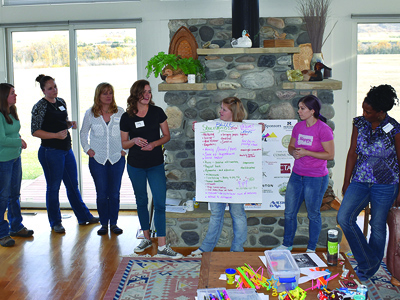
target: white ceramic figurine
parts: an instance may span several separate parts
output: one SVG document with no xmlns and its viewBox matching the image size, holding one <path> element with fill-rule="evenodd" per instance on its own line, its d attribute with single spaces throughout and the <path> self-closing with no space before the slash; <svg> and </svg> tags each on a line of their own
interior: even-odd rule
<svg viewBox="0 0 400 300">
<path fill-rule="evenodd" d="M 250 38 L 248 37 L 250 36 L 247 31 L 248 30 L 243 30 L 242 33 L 242 37 L 238 38 L 239 39 L 232 38 L 232 39 L 231 43 L 232 47 L 236 48 L 245 47 L 250 47 L 252 46 L 252 42 Z"/>
</svg>

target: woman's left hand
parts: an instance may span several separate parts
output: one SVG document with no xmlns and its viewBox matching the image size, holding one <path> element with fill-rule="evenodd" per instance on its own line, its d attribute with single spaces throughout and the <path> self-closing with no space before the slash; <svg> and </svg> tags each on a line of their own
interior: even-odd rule
<svg viewBox="0 0 400 300">
<path fill-rule="evenodd" d="M 68 130 L 70 128 L 75 129 L 77 128 L 77 124 L 76 121 L 67 121 Z"/>
<path fill-rule="evenodd" d="M 22 145 L 21 146 L 22 149 L 26 149 L 27 147 L 27 145 L 25 141 L 21 138 Z"/>
<path fill-rule="evenodd" d="M 126 154 L 126 152 L 122 150 L 121 152 L 121 156 L 124 157 Z"/>
<path fill-rule="evenodd" d="M 150 143 L 149 143 L 145 146 L 140 149 L 143 151 L 152 151 L 154 148 L 155 147 L 153 142 L 152 142 Z"/>
</svg>

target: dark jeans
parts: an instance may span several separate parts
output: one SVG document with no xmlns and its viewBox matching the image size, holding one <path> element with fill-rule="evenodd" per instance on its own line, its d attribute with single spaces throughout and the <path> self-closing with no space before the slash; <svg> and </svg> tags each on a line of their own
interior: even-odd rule
<svg viewBox="0 0 400 300">
<path fill-rule="evenodd" d="M 22 176 L 21 161 L 21 157 L 5 162 L 0 162 L 0 238 L 8 236 L 10 232 L 17 232 L 23 228 L 20 204 L 20 191 Z M 9 223 L 4 219 L 4 215 L 7 208 L 9 209 L 7 215 Z"/>
<path fill-rule="evenodd" d="M 342 229 L 351 248 L 353 254 L 358 264 L 358 271 L 367 277 L 371 277 L 377 271 L 384 256 L 385 245 L 386 241 L 386 221 L 388 213 L 398 194 L 398 184 L 376 184 L 357 182 L 351 182 L 346 191 L 337 216 L 337 220 Z M 369 223 L 371 227 L 371 234 L 368 242 L 356 222 L 358 214 L 366 207 L 368 203 L 371 203 L 371 219 Z"/>
<path fill-rule="evenodd" d="M 114 164 L 112 164 L 108 161 L 103 165 L 99 163 L 93 158 L 89 158 L 89 168 L 95 184 L 97 196 L 96 201 L 101 225 L 106 226 L 110 223 L 110 225 L 116 225 L 118 217 L 120 202 L 120 190 L 122 177 L 125 165 L 125 157 L 121 156 L 120 160 Z"/>
<path fill-rule="evenodd" d="M 71 207 L 79 223 L 84 223 L 90 220 L 93 216 L 83 202 L 78 186 L 76 161 L 72 150 L 71 149 L 67 151 L 41 146 L 38 153 L 38 157 L 43 169 L 47 184 L 46 197 L 46 204 L 50 226 L 52 227 L 61 224 L 61 216 L 59 198 L 59 191 L 62 180 L 66 188 L 68 200 L 69 200 Z"/>
</svg>

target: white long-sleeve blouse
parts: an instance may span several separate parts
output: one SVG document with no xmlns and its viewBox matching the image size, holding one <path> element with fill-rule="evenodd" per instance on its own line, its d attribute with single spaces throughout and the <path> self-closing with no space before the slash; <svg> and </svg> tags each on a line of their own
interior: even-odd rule
<svg viewBox="0 0 400 300">
<path fill-rule="evenodd" d="M 126 150 L 122 149 L 120 130 L 120 125 L 119 125 L 121 116 L 124 112 L 124 108 L 118 107 L 118 112 L 112 115 L 108 124 L 105 122 L 102 116 L 95 118 L 91 110 L 91 108 L 86 111 L 83 121 L 80 133 L 80 141 L 85 154 L 91 149 L 95 152 L 94 159 L 99 163 L 104 165 L 109 160 L 111 164 L 118 162 L 121 156 L 121 151 L 129 152 Z M 89 132 L 90 130 L 90 143 L 88 140 Z"/>
</svg>

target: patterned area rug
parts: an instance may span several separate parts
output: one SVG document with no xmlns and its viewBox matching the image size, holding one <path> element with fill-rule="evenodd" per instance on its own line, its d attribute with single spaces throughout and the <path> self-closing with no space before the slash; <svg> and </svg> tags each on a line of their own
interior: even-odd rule
<svg viewBox="0 0 400 300">
<path fill-rule="evenodd" d="M 197 293 L 197 289 L 201 262 L 200 258 L 183 258 L 178 260 L 149 257 L 124 257 L 121 262 L 112 280 L 103 300 L 129 300 L 155 299 L 159 300 L 166 299 L 170 300 L 174 299 L 179 300 L 192 300 Z"/>
<path fill-rule="evenodd" d="M 400 288 L 394 286 L 390 283 L 391 275 L 387 268 L 386 264 L 383 262 L 381 262 L 381 266 L 375 275 L 366 281 L 360 282 L 368 287 L 368 295 L 371 300 L 389 300 L 400 299 Z M 350 256 L 348 258 L 351 264 L 354 268 L 357 264 L 356 260 Z"/>
</svg>

